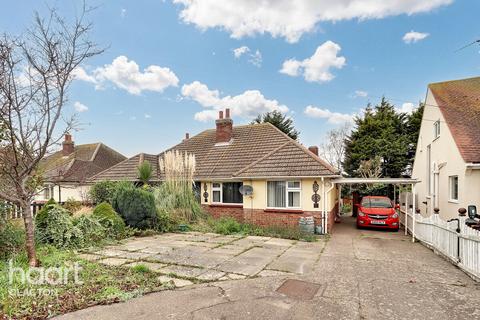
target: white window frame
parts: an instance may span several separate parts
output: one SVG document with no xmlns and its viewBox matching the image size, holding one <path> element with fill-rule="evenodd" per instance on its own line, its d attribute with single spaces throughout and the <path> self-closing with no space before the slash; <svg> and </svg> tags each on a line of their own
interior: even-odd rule
<svg viewBox="0 0 480 320">
<path fill-rule="evenodd" d="M 457 175 L 452 175 L 448 177 L 449 180 L 448 184 L 449 186 L 448 191 L 449 189 L 449 202 L 453 202 L 458 203 L 459 199 L 459 176 Z M 453 191 L 454 183 L 454 179 L 456 179 L 457 191 L 457 198 L 453 198 Z"/>
<path fill-rule="evenodd" d="M 268 180 L 265 185 L 266 191 L 266 208 L 269 209 L 277 209 L 282 210 L 293 209 L 300 210 L 302 207 L 302 182 L 299 180 Z M 285 207 L 269 207 L 268 204 L 268 182 L 284 182 L 286 183 L 285 198 Z M 288 201 L 288 196 L 289 192 L 298 192 L 299 194 L 299 206 L 297 207 L 289 206 Z M 293 187 L 289 187 L 288 184 L 293 182 L 297 182 L 299 183 L 299 187 L 297 188 Z"/>
<path fill-rule="evenodd" d="M 218 204 L 222 204 L 223 198 L 223 192 L 222 183 L 218 182 L 212 182 L 212 203 Z M 214 191 L 219 191 L 220 195 L 220 201 L 218 202 L 214 201 Z M 217 187 L 213 186 L 216 184 L 220 185 Z"/>
<path fill-rule="evenodd" d="M 434 133 L 434 140 L 438 139 L 440 136 L 441 131 L 440 128 L 440 120 L 436 120 L 438 121 L 435 121 L 433 125 Z"/>
</svg>

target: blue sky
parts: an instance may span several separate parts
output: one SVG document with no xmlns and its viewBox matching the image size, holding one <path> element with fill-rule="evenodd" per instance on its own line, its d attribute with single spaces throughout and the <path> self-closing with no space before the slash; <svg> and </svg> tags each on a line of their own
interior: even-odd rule
<svg viewBox="0 0 480 320">
<path fill-rule="evenodd" d="M 110 1 L 89 1 L 98 8 L 88 17 L 95 25 L 90 38 L 108 48 L 105 53 L 88 61 L 71 87 L 68 112 L 80 111 L 81 130 L 73 133 L 75 143 L 103 142 L 128 156 L 141 152 L 157 153 L 179 142 L 187 131 L 192 135 L 215 126 L 212 115 L 225 106 L 231 107 L 235 124 L 246 124 L 256 113 L 277 109 L 293 117 L 303 145 L 319 145 L 327 131 L 349 120 L 369 102 L 376 103 L 383 94 L 400 109 L 424 99 L 427 83 L 479 75 L 480 62 L 479 47 L 475 45 L 455 53 L 459 47 L 480 38 L 479 12 L 480 1 L 441 0 L 345 0 L 332 2 L 325 0 L 265 1 L 266 8 L 258 7 L 255 1 L 176 0 Z M 70 16 L 79 10 L 79 1 L 31 1 L 7 1 L 0 12 L 0 31 L 18 34 L 31 23 L 34 10 L 45 12 L 45 3 L 58 8 L 61 13 Z"/>
</svg>

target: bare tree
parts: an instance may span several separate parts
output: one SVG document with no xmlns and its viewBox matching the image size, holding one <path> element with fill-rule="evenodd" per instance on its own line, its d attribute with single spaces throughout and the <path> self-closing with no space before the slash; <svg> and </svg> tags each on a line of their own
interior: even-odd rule
<svg viewBox="0 0 480 320">
<path fill-rule="evenodd" d="M 42 18 L 36 12 L 33 26 L 20 38 L 5 34 L 0 39 L 0 121 L 5 127 L 3 135 L 4 141 L 0 145 L 0 198 L 20 206 L 23 213 L 26 232 L 26 248 L 30 266 L 38 265 L 35 249 L 34 224 L 30 204 L 41 181 L 41 174 L 38 169 L 39 163 L 52 146 L 58 143 L 63 135 L 75 127 L 75 117 L 66 117 L 63 112 L 67 99 L 67 93 L 73 78 L 73 71 L 85 60 L 102 52 L 88 37 L 92 25 L 83 21 L 89 10 L 84 6 L 80 14 L 72 23 L 68 23 L 52 8 L 47 18 Z"/>
<path fill-rule="evenodd" d="M 351 125 L 348 123 L 346 123 L 340 127 L 328 131 L 326 135 L 325 140 L 320 146 L 320 153 L 322 157 L 331 165 L 337 169 L 343 172 L 342 164 L 345 154 L 345 145 L 344 141 L 348 136 L 351 130 Z"/>
</svg>

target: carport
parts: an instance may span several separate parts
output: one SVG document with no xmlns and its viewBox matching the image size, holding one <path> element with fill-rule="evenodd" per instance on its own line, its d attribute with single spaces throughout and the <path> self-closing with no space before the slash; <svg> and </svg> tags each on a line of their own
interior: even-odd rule
<svg viewBox="0 0 480 320">
<path fill-rule="evenodd" d="M 412 215 L 411 216 L 413 222 L 412 227 L 412 242 L 415 241 L 415 222 L 416 202 L 416 189 L 415 191 L 416 185 L 421 180 L 409 178 L 346 178 L 342 177 L 337 179 L 332 180 L 333 183 L 339 186 L 339 204 L 341 201 L 342 187 L 343 185 L 364 184 L 389 184 L 394 186 L 394 198 L 393 200 L 395 204 L 397 200 L 397 191 L 400 191 L 401 187 L 410 186 L 413 197 L 412 200 L 412 204 L 408 204 L 408 198 L 406 199 L 405 208 L 405 217 L 404 221 L 405 235 L 407 232 L 408 216 Z M 409 208 L 412 207 L 411 213 L 409 213 Z"/>
</svg>

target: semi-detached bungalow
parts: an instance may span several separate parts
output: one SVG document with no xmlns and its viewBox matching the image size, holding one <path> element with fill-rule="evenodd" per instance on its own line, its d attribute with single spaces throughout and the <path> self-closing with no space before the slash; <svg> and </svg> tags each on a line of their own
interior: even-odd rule
<svg viewBox="0 0 480 320">
<path fill-rule="evenodd" d="M 205 210 L 215 217 L 231 216 L 241 221 L 262 225 L 297 225 L 300 217 L 313 216 L 317 225 L 327 232 L 331 229 L 338 206 L 338 190 L 332 180 L 339 177 L 337 171 L 318 156 L 318 148 L 314 147 L 306 148 L 269 123 L 234 126 L 228 108 L 223 115 L 223 111 L 219 111 L 219 117 L 216 121 L 216 129 L 206 130 L 192 137 L 187 134 L 182 142 L 166 151 L 175 150 L 194 154 L 196 159 L 196 169 L 194 178 L 200 201 Z M 164 179 L 159 168 L 159 160 L 164 154 L 155 155 L 139 154 L 120 163 L 94 176 L 92 182 L 107 180 L 117 181 L 122 180 L 138 181 L 137 168 L 144 161 L 150 162 L 154 170 L 152 182 L 160 182 Z M 240 186 L 252 186 L 253 194 L 243 196 L 240 190 Z"/>
</svg>

